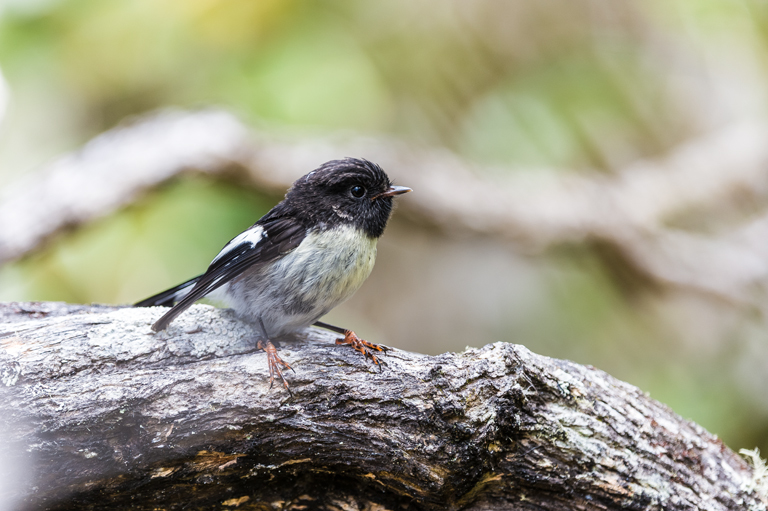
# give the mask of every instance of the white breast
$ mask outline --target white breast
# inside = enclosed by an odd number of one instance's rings
[[[275,336],[308,326],[339,304],[349,298],[361,286],[372,270],[376,254],[376,240],[349,225],[334,229],[308,234],[297,248],[268,267],[249,272],[229,284],[227,291],[230,303],[243,318],[252,321],[263,320],[269,336]]]

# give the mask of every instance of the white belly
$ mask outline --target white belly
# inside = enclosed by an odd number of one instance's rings
[[[309,234],[297,248],[269,267],[247,272],[227,286],[226,295],[231,305],[242,318],[255,323],[261,319],[270,337],[279,335],[303,328],[311,324],[356,292],[373,269],[376,253],[376,239],[371,238],[348,226]]]

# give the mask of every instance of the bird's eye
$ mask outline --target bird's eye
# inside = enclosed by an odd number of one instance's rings
[[[365,194],[366,190],[364,187],[358,185],[354,186],[350,189],[350,191],[351,195],[356,198],[360,198]]]

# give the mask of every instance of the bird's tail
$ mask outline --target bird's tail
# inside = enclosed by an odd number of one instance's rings
[[[133,304],[138,307],[167,306],[170,307],[184,298],[189,292],[199,279],[202,276],[198,276],[181,284]]]

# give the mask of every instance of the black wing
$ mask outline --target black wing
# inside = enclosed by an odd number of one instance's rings
[[[203,276],[200,275],[181,284],[133,304],[135,307],[172,306],[186,295],[186,292]]]
[[[194,280],[194,286],[175,306],[151,326],[154,331],[162,331],[181,313],[198,300],[224,284],[236,278],[246,270],[255,266],[260,266],[275,260],[296,248],[306,236],[306,228],[292,217],[281,217],[259,222],[229,242],[213,261],[205,273]],[[178,287],[155,296],[160,297],[167,293],[180,291]]]

